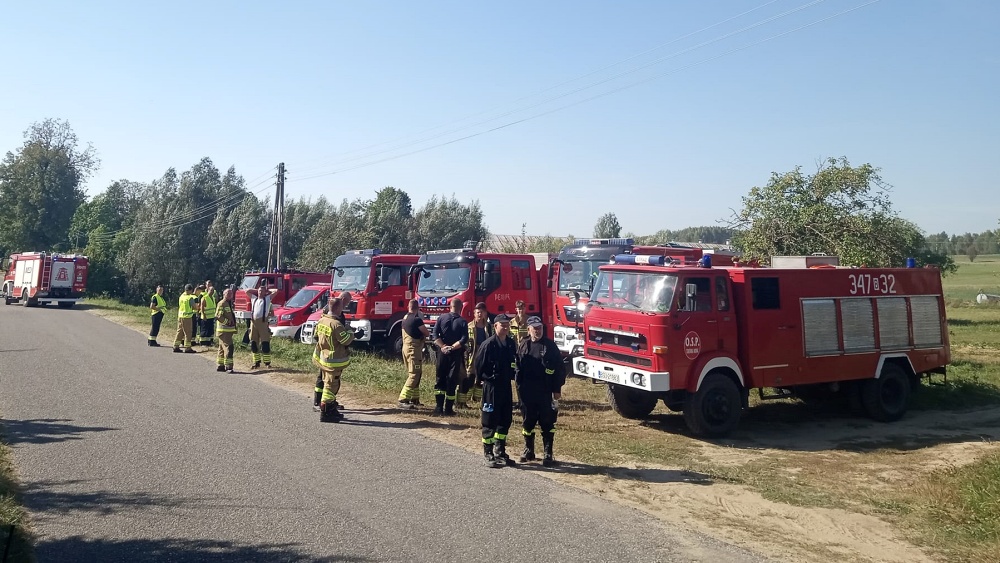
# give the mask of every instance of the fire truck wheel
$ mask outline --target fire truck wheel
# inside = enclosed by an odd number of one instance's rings
[[[403,342],[402,331],[400,325],[397,325],[387,337],[384,343],[384,350],[386,355],[393,358],[402,358]]]
[[[693,394],[684,410],[685,421],[692,433],[698,436],[715,438],[726,436],[735,429],[739,422],[742,412],[742,402],[739,388],[731,378],[721,373],[708,373],[697,392]]]
[[[653,411],[659,399],[651,393],[623,386],[609,384],[607,391],[609,403],[614,411],[623,417],[637,420],[646,418]]]
[[[868,416],[880,422],[892,422],[900,419],[907,409],[911,390],[910,380],[906,372],[896,364],[887,362],[883,366],[880,377],[864,381],[862,385],[861,394],[862,403]]]

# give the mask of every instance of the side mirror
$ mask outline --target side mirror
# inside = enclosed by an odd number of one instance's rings
[[[342,269],[337,269],[336,273],[337,277],[343,277],[344,275],[344,270]]]
[[[484,263],[483,270],[485,272],[490,272],[494,271],[495,267],[495,263],[490,261],[488,261]]]
[[[430,271],[426,270],[422,270],[422,277],[427,278],[431,277],[431,275]]]
[[[563,262],[562,267],[562,271],[567,273],[572,271],[573,267],[571,263],[567,262]]]

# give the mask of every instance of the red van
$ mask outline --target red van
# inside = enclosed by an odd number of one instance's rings
[[[330,284],[313,284],[299,290],[283,305],[274,309],[273,316],[269,319],[270,329],[272,336],[297,340],[301,335],[301,328],[306,322],[312,313],[316,313],[318,319],[329,298]]]

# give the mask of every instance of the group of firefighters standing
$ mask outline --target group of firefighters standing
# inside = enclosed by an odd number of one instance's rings
[[[218,335],[217,371],[234,373],[234,336],[237,330],[233,302],[235,291],[232,287],[226,288],[220,297],[210,279],[197,286],[187,284],[178,299],[178,317],[177,330],[173,344],[173,353],[196,353],[193,346],[215,346],[213,338]],[[251,300],[251,322],[248,334],[254,368],[259,368],[262,361],[266,367],[271,364],[270,343],[271,335],[267,319],[271,306],[270,299],[277,290],[268,288],[266,282],[258,289],[247,290]],[[163,294],[163,286],[159,285],[150,299],[151,329],[148,336],[148,346],[159,347],[157,340],[164,314],[168,307]]]
[[[433,343],[436,352],[435,415],[455,416],[455,405],[481,410],[482,441],[485,464],[490,468],[516,465],[505,450],[516,404],[520,409],[525,447],[519,462],[535,461],[535,426],[541,427],[544,466],[554,465],[553,447],[558,405],[566,374],[561,354],[553,341],[544,336],[544,326],[539,317],[526,315],[523,301],[517,301],[515,317],[502,313],[491,318],[485,303],[477,303],[471,324],[461,316],[463,302],[457,298],[450,301],[450,312],[439,316],[432,331],[424,324],[418,301],[412,299],[402,323],[404,359],[408,375],[399,397],[399,408],[415,409],[421,405],[419,388],[426,344]],[[213,346],[213,336],[218,335],[217,371],[233,373],[236,324],[233,302],[235,290],[230,286],[219,296],[210,280],[195,287],[188,283],[178,300],[178,323],[173,352],[194,353],[193,345]],[[351,364],[350,345],[364,334],[364,329],[351,330],[343,315],[352,298],[348,291],[329,300],[315,328],[316,341],[312,361],[320,369],[314,389],[314,408],[320,412],[320,422],[339,422],[345,418],[337,401],[343,371]],[[270,332],[267,321],[274,292],[265,282],[260,288],[247,290],[251,303],[251,320],[248,334],[253,368],[271,365]],[[156,340],[167,304],[163,296],[163,286],[158,286],[150,301],[151,327],[148,339],[149,346],[159,346]]]

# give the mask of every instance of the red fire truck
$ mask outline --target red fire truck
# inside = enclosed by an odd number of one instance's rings
[[[686,423],[694,434],[714,437],[726,435],[737,426],[751,389],[758,388],[762,400],[796,395],[806,398],[825,393],[845,393],[861,405],[869,416],[880,421],[894,421],[905,413],[911,391],[925,375],[945,374],[950,355],[940,273],[938,269],[838,267],[834,256],[775,257],[770,268],[744,267],[712,268],[709,257],[702,260],[703,267],[674,264],[661,256],[617,255],[614,264],[601,266],[583,322],[587,340],[583,357],[572,360],[575,374],[608,384],[608,398],[614,410],[625,417],[640,419],[648,416],[661,399],[670,410],[683,411]]]
[[[377,249],[352,250],[336,258],[333,265],[332,294],[338,296],[344,293],[350,293],[353,299],[344,314],[349,325],[354,329],[363,328],[365,334],[355,342],[382,346],[388,354],[399,356],[402,352],[403,341],[401,324],[411,292],[409,285],[409,270],[418,260],[418,255],[383,254]],[[312,314],[302,329],[301,340],[306,343],[313,343],[315,325],[321,315],[321,310]]]
[[[705,254],[711,253],[717,265],[731,265],[738,254],[727,249],[706,249],[682,243],[670,243],[661,245],[635,246],[632,238],[593,239],[578,239],[572,244],[564,247],[550,266],[548,284],[552,291],[551,299],[555,324],[552,338],[564,355],[571,358],[583,354],[584,342],[582,322],[582,312],[585,308],[600,266],[608,263],[616,254],[635,254],[668,256],[680,262],[696,262]]]
[[[246,290],[259,288],[261,283],[266,280],[270,288],[279,290],[273,295],[271,303],[274,309],[284,304],[301,289],[309,285],[329,283],[330,273],[308,272],[293,270],[282,270],[272,272],[247,272],[244,277],[234,297],[234,313],[237,319],[243,319],[249,324],[251,318],[250,301]]]
[[[458,249],[431,251],[421,255],[412,270],[414,274],[415,293],[428,324],[433,325],[441,314],[448,312],[450,299],[457,297],[464,303],[462,316],[471,321],[476,303],[485,302],[491,314],[505,313],[514,315],[517,300],[524,300],[528,315],[540,315],[551,337],[553,323],[550,296],[545,284],[548,274],[548,255],[539,255],[543,259],[537,262],[534,254],[479,253],[472,245]]]
[[[5,304],[19,302],[25,306],[43,305],[47,303],[57,303],[60,308],[69,308],[82,298],[86,285],[89,262],[87,257],[79,254],[62,254],[42,252],[13,253],[5,262],[3,288]]]

